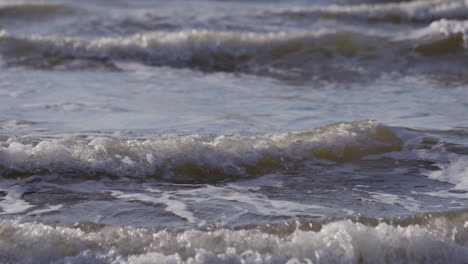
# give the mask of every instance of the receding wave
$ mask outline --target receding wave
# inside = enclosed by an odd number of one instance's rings
[[[465,60],[464,50],[467,42],[466,33],[468,26],[466,21],[439,20],[424,29],[400,38],[371,35],[346,31],[327,31],[308,33],[244,33],[205,31],[157,32],[133,35],[126,37],[88,39],[44,36],[20,37],[0,32],[0,52],[6,65],[23,65],[42,68],[65,68],[69,65],[73,66],[80,65],[84,68],[99,65],[116,70],[115,62],[130,61],[159,66],[184,67],[207,71],[243,72],[261,74],[274,74],[282,71],[301,72],[305,77],[315,73],[325,76],[340,70],[342,76],[353,70],[364,72],[387,72],[391,70],[405,70],[409,62],[413,63],[412,67],[420,65],[427,66],[432,56],[457,54],[457,56],[449,58],[453,66],[451,70],[458,71]],[[355,69],[355,60],[361,61],[360,69]]]
[[[272,225],[238,229],[214,228],[206,230],[191,229],[182,231],[175,231],[130,227],[117,227],[82,223],[72,226],[54,225],[32,222],[22,223],[18,221],[4,220],[0,222],[0,256],[7,263],[152,263],[157,260],[158,263],[463,263],[468,257],[468,243],[467,212],[461,212],[456,214],[428,215],[422,221],[403,224],[379,223],[371,224],[367,221],[342,220],[321,224],[306,221],[288,222],[283,225]]]
[[[366,155],[400,150],[403,142],[387,127],[372,121],[361,121],[363,122],[339,123],[303,132],[291,132],[253,137],[231,136],[184,136],[168,135],[151,138],[137,138],[133,139],[102,137],[73,137],[58,139],[25,138],[7,137],[1,142],[0,157],[0,169],[2,174],[16,176],[23,174],[59,173],[91,176],[100,175],[142,177],[155,177],[174,181],[207,180],[222,180],[228,178],[262,174],[299,166],[303,163],[324,160],[335,162],[356,160]]]
[[[357,19],[367,21],[377,21],[397,23],[410,22],[429,22],[442,19],[468,19],[468,3],[464,0],[447,1],[445,0],[419,0],[417,1],[400,2],[373,4],[345,5],[333,5],[322,7],[303,8],[283,10],[270,11],[265,14],[267,16],[278,15],[285,16],[291,19],[316,19],[322,17],[338,19]]]

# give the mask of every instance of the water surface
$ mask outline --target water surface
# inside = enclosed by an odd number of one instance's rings
[[[0,1],[0,263],[465,263],[468,259],[468,57],[468,1],[452,0],[404,1],[182,1]]]

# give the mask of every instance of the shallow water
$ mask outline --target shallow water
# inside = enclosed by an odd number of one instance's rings
[[[468,2],[455,0],[403,1],[170,1],[0,1],[0,263],[464,263],[468,261],[468,59]]]

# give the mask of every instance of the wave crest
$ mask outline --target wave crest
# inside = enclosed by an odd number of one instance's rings
[[[299,166],[305,162],[319,161],[323,159],[337,162],[358,159],[366,155],[399,150],[403,143],[389,128],[372,121],[361,122],[339,123],[303,132],[290,132],[282,134],[273,134],[255,137],[225,136],[212,137],[208,136],[179,136],[171,135],[142,139],[122,139],[106,137],[68,138],[52,140],[43,139],[11,138],[3,142],[0,151],[0,167],[3,174],[14,175],[41,173],[55,173],[94,176],[103,174],[112,176],[155,177],[173,181],[212,180],[223,180],[230,177],[239,177],[251,175],[257,175]]]
[[[468,2],[464,0],[447,1],[445,0],[419,0],[406,2],[375,4],[345,5],[332,5],[323,7],[303,8],[266,12],[265,16],[279,15],[294,19],[316,19],[322,17],[337,19],[346,19],[348,18],[369,21],[378,21],[395,23],[412,22],[429,22],[441,19],[468,19]]]

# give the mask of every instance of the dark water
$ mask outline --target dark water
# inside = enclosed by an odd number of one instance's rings
[[[69,1],[0,1],[0,263],[464,263],[468,262],[468,2],[455,0],[397,1],[182,1]]]

